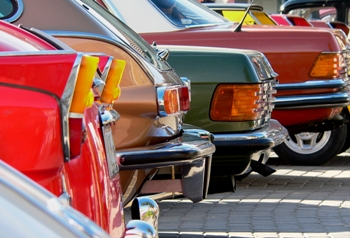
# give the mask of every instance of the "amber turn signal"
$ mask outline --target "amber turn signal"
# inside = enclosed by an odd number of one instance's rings
[[[119,86],[121,81],[122,76],[125,68],[126,62],[125,60],[118,60],[114,59],[113,61],[106,80],[104,89],[103,90],[101,94],[100,101],[104,103],[110,104],[114,101],[112,100],[116,100],[120,97],[121,91]]]
[[[80,68],[78,74],[74,92],[70,109],[70,112],[73,113],[83,114],[85,109],[86,108],[91,106],[94,100],[93,96],[92,87],[94,77],[97,67],[99,59],[96,57],[84,55],[81,62]]]
[[[259,119],[267,113],[269,113],[272,103],[274,99],[270,94],[276,91],[271,90],[267,93],[263,92],[264,88],[263,84],[223,84],[218,86],[214,94],[210,111],[210,116],[211,120],[216,121],[253,121]]]
[[[164,94],[164,103],[165,111],[168,115],[180,112],[179,95],[178,90],[177,88],[173,88],[171,89],[167,89]]]
[[[314,63],[309,74],[310,78],[322,78],[329,79],[343,77],[346,72],[346,63],[344,58],[342,54],[338,53],[321,53],[317,58]]]

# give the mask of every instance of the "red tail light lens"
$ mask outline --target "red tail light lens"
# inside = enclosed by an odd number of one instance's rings
[[[179,89],[180,108],[181,111],[188,111],[190,108],[190,95],[188,87],[183,87]]]

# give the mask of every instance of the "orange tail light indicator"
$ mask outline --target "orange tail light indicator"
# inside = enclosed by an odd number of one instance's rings
[[[72,100],[70,108],[70,113],[84,114],[84,109],[91,106],[94,101],[94,97],[92,87],[94,76],[97,69],[98,59],[99,58],[95,57],[84,55],[82,59],[81,65],[79,70],[76,83]]]
[[[323,78],[327,79],[336,78],[341,78],[346,76],[347,72],[347,66],[345,58],[342,53],[321,53],[317,58],[314,63],[310,71],[309,76],[312,78]]]
[[[157,88],[159,112],[160,116],[166,116],[174,114],[186,113],[190,108],[190,92],[187,86],[166,86],[164,87],[159,87]]]
[[[107,77],[106,79],[106,83],[101,94],[100,100],[102,103],[111,104],[120,97],[121,93],[120,84],[122,77],[125,68],[126,62],[125,60],[120,60],[114,59],[113,61]]]
[[[210,116],[211,120],[216,121],[252,121],[257,120],[270,113],[273,107],[273,101],[276,99],[270,95],[276,92],[271,86],[266,87],[266,84],[223,84],[218,86],[214,94],[210,111]]]
[[[84,127],[83,116],[85,108],[91,107],[94,101],[94,95],[92,90],[93,80],[96,72],[99,59],[95,57],[84,55],[82,58],[80,68],[77,77],[73,95],[71,104],[69,112],[69,134],[70,158],[73,158],[79,155],[81,151],[81,146],[84,139],[84,134],[85,132]]]

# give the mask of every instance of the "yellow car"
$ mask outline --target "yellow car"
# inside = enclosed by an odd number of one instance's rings
[[[203,5],[207,6],[207,7],[223,16],[227,19],[234,22],[240,22],[246,12],[246,10],[251,4],[229,3],[224,4],[208,3],[204,3]],[[267,13],[263,11],[263,7],[257,4],[253,4],[250,9],[243,23],[245,25],[278,25]]]

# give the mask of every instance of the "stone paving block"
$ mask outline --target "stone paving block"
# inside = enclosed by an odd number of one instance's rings
[[[202,232],[181,232],[180,234],[180,238],[200,238],[204,237],[204,233]]]
[[[162,233],[160,230],[159,234],[159,238],[180,238],[180,234],[176,232],[170,232]]]
[[[186,227],[188,232],[198,229],[199,234],[195,238],[203,237],[203,231],[222,232],[230,237],[264,237],[262,231],[273,233],[271,237],[285,238],[310,237],[323,237],[350,238],[350,234],[341,233],[350,230],[350,152],[348,157],[337,158],[325,166],[299,166],[279,165],[275,167],[282,170],[266,178],[254,173],[237,183],[237,189],[236,193],[227,192],[208,196],[205,201],[196,204],[184,199],[179,199],[163,206],[167,211],[161,215],[171,216],[175,219],[194,225],[180,224]],[[174,211],[177,207],[181,210]],[[172,220],[164,220],[170,222]]]

